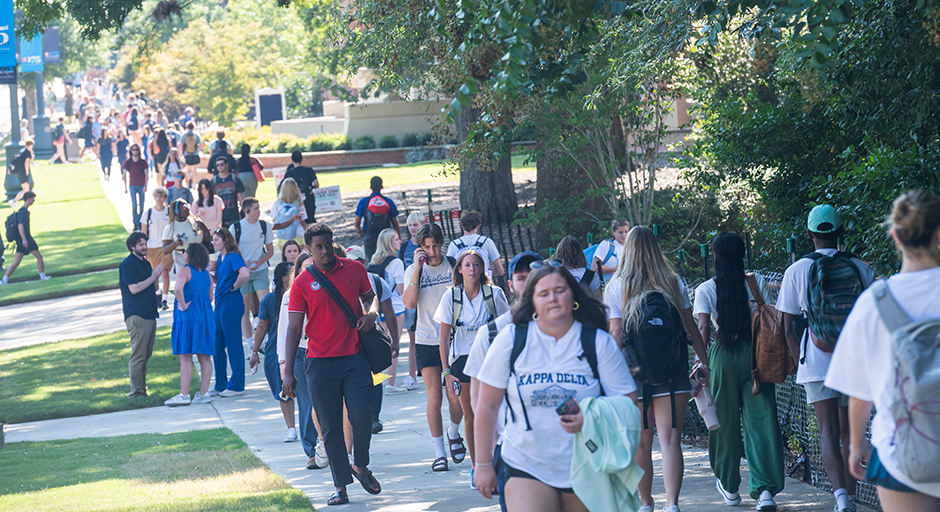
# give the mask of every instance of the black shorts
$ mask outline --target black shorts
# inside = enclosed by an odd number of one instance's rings
[[[199,164],[201,160],[199,154],[194,154],[196,155],[185,155],[185,161],[186,165],[197,165]]]
[[[18,239],[16,242],[16,253],[28,254],[34,251],[38,251],[38,246],[34,240],[30,239],[27,240],[26,244],[24,244]]]
[[[468,383],[471,381],[470,377],[464,374],[464,369],[468,359],[468,355],[464,355],[458,357],[454,362],[450,364],[450,369],[452,374],[462,383]]]
[[[524,471],[514,468],[503,460],[500,463],[504,466],[507,473],[507,482],[509,478],[524,478],[539,481],[539,479]],[[563,488],[551,487],[560,492],[565,493],[574,494],[573,488]]]
[[[13,173],[13,174],[17,179],[20,185],[25,184],[23,183],[28,183],[28,176],[24,173]]]
[[[436,367],[441,368],[442,364],[440,356],[440,349],[438,345],[430,345],[416,344],[416,362],[418,374],[423,368],[430,367]]]

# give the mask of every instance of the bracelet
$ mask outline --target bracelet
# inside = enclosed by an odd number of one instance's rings
[[[254,350],[252,351],[252,355],[259,355],[259,352]]]
[[[452,371],[448,368],[442,371],[442,376],[452,375]]]
[[[279,363],[279,365],[283,365],[286,364],[286,360],[280,360]]]
[[[488,463],[482,463],[478,462],[473,465],[476,467],[483,467],[492,466],[493,464],[492,462]]]

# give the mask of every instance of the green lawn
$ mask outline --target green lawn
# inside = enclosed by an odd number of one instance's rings
[[[179,357],[172,354],[170,346],[170,328],[158,329],[153,355],[148,362],[147,379],[149,397],[129,399],[128,359],[130,354],[129,334],[122,332],[0,351],[0,423],[15,423],[102,413],[157,406],[180,392]],[[191,392],[198,390],[198,377],[194,370]]]
[[[163,435],[150,434],[42,442],[24,442],[10,444],[0,449],[0,510],[51,510],[90,511],[94,510],[229,511],[313,511],[313,507],[305,495],[265,466],[234,433],[225,428]]]
[[[33,281],[26,283],[13,283],[0,289],[0,307],[8,305],[89,293],[118,287],[118,269],[97,272],[65,277],[59,277],[46,281]],[[47,265],[47,271],[51,270]]]

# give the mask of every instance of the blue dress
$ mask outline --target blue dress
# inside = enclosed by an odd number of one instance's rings
[[[191,278],[183,287],[184,300],[191,303],[185,311],[181,311],[178,306],[178,301],[174,301],[174,308],[171,341],[172,353],[176,355],[183,354],[196,354],[215,355],[215,321],[209,295],[211,281],[208,270],[199,271],[192,267],[187,265],[191,273]]]

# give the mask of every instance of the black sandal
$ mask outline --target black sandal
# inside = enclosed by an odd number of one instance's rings
[[[467,449],[464,443],[464,439],[459,436],[455,439],[448,438],[452,459],[455,464],[459,464],[463,462],[466,457]],[[454,449],[454,445],[459,445],[459,448]]]
[[[359,481],[362,486],[369,494],[376,495],[381,492],[381,486],[377,480],[376,480],[371,471],[367,470],[363,473],[359,473],[351,468],[353,476]]]
[[[432,463],[432,471],[439,472],[448,471],[448,463],[446,457],[437,457]]]
[[[337,490],[333,492],[330,496],[328,500],[327,505],[339,505],[348,504],[349,500],[346,491]]]

